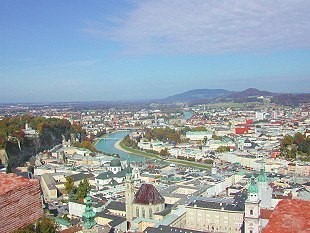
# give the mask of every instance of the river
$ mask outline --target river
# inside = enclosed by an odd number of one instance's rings
[[[114,153],[119,154],[121,158],[126,159],[130,158],[130,161],[137,162],[145,162],[146,158],[141,156],[125,152],[116,148],[114,146],[116,142],[120,140],[126,136],[131,132],[129,131],[117,131],[110,134],[109,134],[98,141],[95,146],[98,151],[100,151],[112,154]],[[183,112],[184,116],[184,119],[189,119],[192,117],[193,113],[189,111],[185,111]]]
[[[129,158],[130,161],[137,162],[142,162],[146,161],[146,158],[144,157],[129,153],[125,152],[114,147],[114,144],[119,140],[120,140],[126,136],[131,132],[129,131],[116,131],[106,136],[98,141],[95,146],[98,151],[100,151],[108,153],[115,153],[120,155],[120,157],[127,160]]]

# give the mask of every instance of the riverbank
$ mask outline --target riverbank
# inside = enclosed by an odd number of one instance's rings
[[[116,148],[125,152],[137,155],[152,159],[156,159],[163,160],[161,156],[154,154],[153,154],[138,150],[128,147],[123,143],[122,144],[122,140],[120,140],[114,144]]]
[[[116,148],[125,152],[138,155],[152,159],[156,159],[163,160],[162,157],[158,155],[149,153],[131,148],[124,145],[121,140],[118,140],[114,145]],[[208,169],[208,170],[213,166],[210,164],[201,164],[203,163],[189,161],[177,159],[176,158],[173,158],[165,160],[164,161],[168,163],[173,163],[185,166],[202,169]]]

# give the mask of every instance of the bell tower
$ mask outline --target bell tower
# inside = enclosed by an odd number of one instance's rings
[[[128,221],[131,221],[133,217],[133,208],[134,190],[134,180],[132,175],[130,166],[128,166],[127,169],[128,169],[127,171],[125,183],[125,195],[126,213],[126,217]]]
[[[260,212],[260,201],[258,197],[258,187],[256,184],[254,176],[253,177],[252,175],[250,184],[247,190],[247,198],[245,202],[245,206],[244,225],[245,228],[244,233],[259,233],[260,223],[259,224]]]

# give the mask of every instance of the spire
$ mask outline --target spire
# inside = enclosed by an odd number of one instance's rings
[[[97,224],[94,219],[95,219],[95,215],[96,215],[94,211],[93,210],[91,198],[88,193],[85,199],[85,201],[86,205],[85,210],[83,214],[83,224],[86,229],[90,229]]]
[[[260,174],[258,176],[258,182],[267,182],[267,177],[265,173],[264,168],[261,168],[260,170]]]
[[[132,174],[132,168],[130,166],[130,162],[129,157],[128,155],[127,160],[126,174],[126,178],[131,178]]]
[[[258,193],[258,188],[256,184],[254,176],[252,175],[250,184],[247,190],[249,194],[250,193]]]

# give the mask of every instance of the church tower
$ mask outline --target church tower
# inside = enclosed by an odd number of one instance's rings
[[[260,173],[258,176],[258,180],[257,184],[258,188],[258,197],[260,201],[261,199],[260,207],[266,209],[270,209],[271,207],[272,192],[272,188],[269,185],[269,183],[267,177],[265,173],[264,168],[261,168]]]
[[[82,232],[95,232],[90,230],[92,228],[96,225],[95,218],[96,214],[93,210],[91,197],[90,197],[88,193],[85,199],[85,205],[86,203],[85,211],[83,213],[83,221],[84,231]]]
[[[127,171],[125,183],[125,195],[126,213],[126,217],[128,221],[131,221],[133,217],[133,208],[134,190],[134,180],[132,175],[130,166],[128,166],[127,169]]]
[[[260,215],[260,201],[258,195],[258,186],[256,185],[254,175],[253,177],[252,175],[250,184],[247,190],[247,198],[245,202],[245,207],[244,226],[245,228],[244,233],[259,233],[260,225],[259,221]]]

